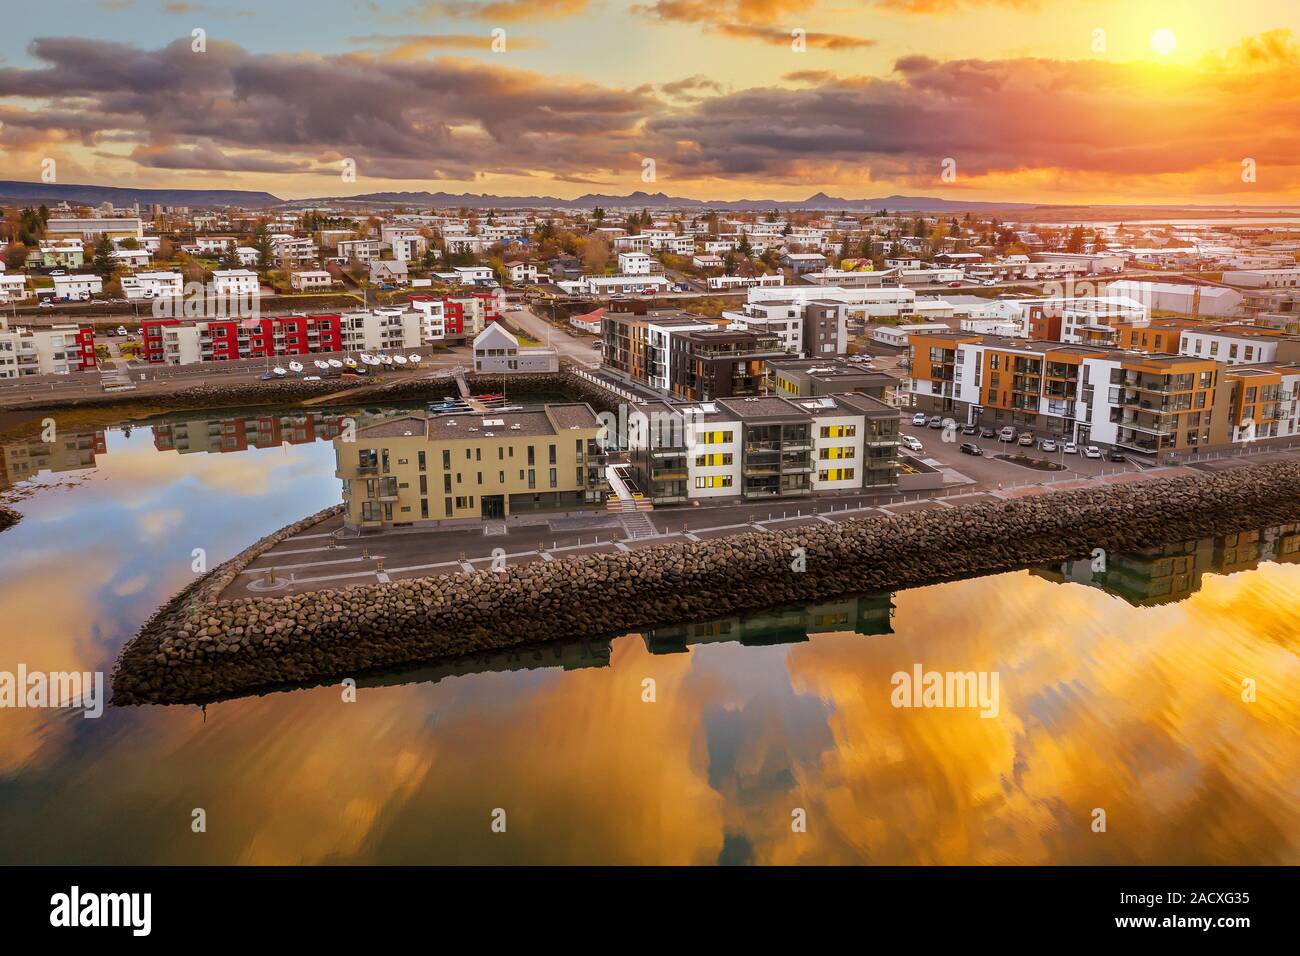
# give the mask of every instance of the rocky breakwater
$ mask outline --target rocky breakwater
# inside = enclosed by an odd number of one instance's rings
[[[184,604],[155,617],[125,649],[113,677],[114,703],[195,702],[473,653],[567,637],[603,635],[869,590],[890,590],[1084,556],[1098,548],[1119,551],[1250,527],[1300,520],[1300,463],[1237,469],[1211,476],[1155,480],[981,504],[709,540],[659,545],[628,553],[580,556],[519,566],[282,597],[209,602],[186,614]]]

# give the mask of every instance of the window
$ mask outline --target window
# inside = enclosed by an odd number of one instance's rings
[[[450,450],[445,450],[442,452],[443,466],[444,470],[449,470],[451,466],[451,454]]]
[[[851,459],[855,457],[856,449],[852,446],[834,446],[820,449],[819,460],[828,460]]]
[[[556,445],[552,444],[549,447],[549,457],[548,464],[555,465],[557,461],[556,454]]]
[[[421,498],[421,518],[426,520],[429,516],[429,504],[427,498]]]
[[[853,437],[856,433],[856,425],[848,424],[850,425],[823,426],[820,430],[820,435],[822,438],[841,437]]]
[[[733,442],[733,432],[729,430],[724,431],[707,431],[696,437],[704,444],[725,444]]]
[[[819,472],[819,479],[823,481],[831,481],[850,480],[854,478],[854,468],[837,468]]]
[[[527,464],[531,466],[535,465],[535,448],[531,444],[527,449]]]
[[[695,486],[697,489],[728,488],[733,486],[733,477],[730,475],[721,475],[719,476],[700,476],[695,478]]]
[[[551,468],[549,471],[549,477],[550,487],[553,488],[557,487],[557,469]]]
[[[712,454],[696,456],[695,462],[697,467],[706,467],[727,466],[733,464],[733,457],[732,453],[714,453]]]
[[[418,452],[418,468],[422,472],[426,470],[426,452],[422,450]]]
[[[427,495],[427,476],[422,474],[419,477],[420,495]]]

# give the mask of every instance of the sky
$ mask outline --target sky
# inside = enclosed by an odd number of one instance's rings
[[[265,190],[284,198],[423,190],[565,197],[640,190],[701,199],[802,199],[817,192],[856,199],[897,194],[1041,203],[1300,204],[1300,5],[1291,0],[1143,0],[601,0],[211,0],[7,0],[0,17],[0,178],[150,187]]]

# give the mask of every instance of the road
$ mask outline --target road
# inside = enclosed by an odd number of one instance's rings
[[[594,336],[570,332],[558,325],[554,325],[534,312],[534,308],[541,310],[547,307],[543,304],[526,305],[522,303],[515,303],[502,315],[507,322],[517,327],[527,335],[556,349],[562,360],[567,360],[577,365],[589,368],[599,366],[601,359],[601,350],[593,348],[593,343],[600,341]]]

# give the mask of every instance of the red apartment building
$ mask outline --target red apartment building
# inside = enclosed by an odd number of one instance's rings
[[[151,318],[141,320],[141,327],[145,356],[150,363],[165,364],[164,328],[171,326],[183,326],[197,328],[202,361],[217,361],[286,355],[305,355],[315,353],[334,353],[344,351],[340,315],[313,315],[309,316],[288,316],[253,319],[204,320],[188,322],[172,318],[164,319]]]

